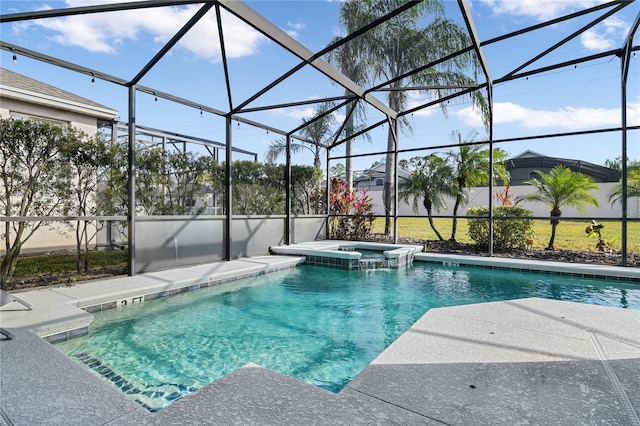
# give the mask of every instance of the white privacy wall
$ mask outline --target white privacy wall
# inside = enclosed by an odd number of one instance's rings
[[[621,214],[621,206],[619,202],[612,205],[609,201],[609,197],[616,183],[599,183],[600,190],[593,193],[599,199],[599,207],[588,206],[586,214],[582,215],[575,209],[567,207],[561,208],[564,217],[583,216],[587,219],[592,217],[619,218]],[[469,208],[474,207],[487,206],[489,198],[489,187],[478,187],[469,191],[469,203],[464,207],[459,209],[458,216],[464,216]],[[374,203],[374,215],[384,215],[384,207],[381,190],[370,189],[367,194]],[[550,212],[546,204],[541,203],[523,202],[518,205],[531,211],[536,216],[548,216]],[[627,218],[640,218],[640,197],[632,197],[628,199]],[[510,187],[511,200],[515,200],[517,196],[526,194],[536,190],[532,185],[522,185]],[[405,203],[400,200],[398,215],[403,216],[415,215],[411,203]],[[449,215],[453,214],[454,199],[447,199],[447,209],[439,212],[433,212],[434,215]],[[500,201],[495,198],[495,193],[504,190],[504,186],[494,187],[493,199],[494,205],[503,205]],[[422,200],[419,200],[419,207],[418,216],[426,216],[426,211],[422,204]]]

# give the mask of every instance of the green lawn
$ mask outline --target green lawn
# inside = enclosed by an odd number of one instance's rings
[[[30,255],[19,258],[15,268],[14,278],[31,275],[57,274],[76,270],[76,257],[75,253],[62,252],[43,255]],[[102,268],[112,266],[127,266],[127,251],[95,251],[89,253],[89,262],[90,268]]]
[[[588,218],[583,221],[561,221],[556,230],[555,248],[560,249],[593,251],[597,241],[595,237],[587,238],[585,231],[586,226],[592,222]],[[428,240],[436,240],[437,237],[430,227],[427,219],[422,217],[417,218],[399,218],[399,236]],[[547,246],[550,237],[551,227],[548,220],[536,220],[534,225],[535,235],[534,247],[543,248]],[[612,245],[614,249],[620,250],[621,234],[621,223],[617,221],[601,221],[604,226],[602,234],[606,241],[616,238]],[[628,223],[628,252],[640,253],[640,222]],[[468,236],[468,226],[466,218],[458,218],[456,241],[463,243],[473,243]],[[434,218],[436,227],[445,240],[450,238],[452,219]],[[374,223],[373,233],[384,233],[384,218],[377,218]]]

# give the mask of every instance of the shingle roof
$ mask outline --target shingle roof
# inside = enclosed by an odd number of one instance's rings
[[[559,165],[567,167],[574,171],[582,173],[596,178],[602,182],[617,182],[620,178],[620,172],[614,169],[581,160],[550,157],[539,154],[541,156],[535,157],[523,157],[519,156],[506,160],[504,163],[505,168],[509,171],[514,169],[527,168],[532,170],[537,169],[551,169]]]
[[[61,89],[33,79],[9,70],[5,68],[0,68],[0,85],[28,91],[56,98],[62,100],[69,101],[91,107],[107,110],[112,110],[112,108],[103,105]]]

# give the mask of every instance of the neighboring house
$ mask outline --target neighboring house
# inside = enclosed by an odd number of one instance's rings
[[[69,125],[83,131],[89,135],[96,135],[99,122],[114,120],[118,112],[108,107],[39,81],[27,77],[4,68],[0,68],[0,117],[5,118],[30,119],[45,121],[61,125]],[[24,247],[25,251],[34,250],[66,248],[75,244],[75,237],[71,235],[59,235],[56,231],[44,226],[30,239],[26,243]],[[55,223],[51,226],[63,229],[63,223]],[[4,243],[0,249],[4,249]]]
[[[504,164],[510,175],[510,183],[512,186],[523,185],[526,181],[538,177],[534,170],[539,170],[546,173],[555,167],[559,165],[565,166],[576,172],[580,172],[591,177],[596,183],[617,182],[620,180],[620,173],[616,170],[607,167],[594,164],[587,161],[550,157],[532,151],[528,150],[504,162]]]
[[[546,173],[558,165],[563,165],[592,177],[600,187],[600,191],[594,191],[594,195],[599,199],[599,208],[589,207],[589,213],[584,217],[588,220],[588,215],[607,217],[621,217],[621,208],[619,203],[613,204],[608,200],[609,196],[620,179],[620,173],[616,170],[584,161],[550,157],[528,150],[517,156],[503,162],[511,176],[511,193],[513,198],[533,191],[534,187],[523,182],[537,177],[535,170],[540,170]],[[382,193],[385,173],[385,164],[379,164],[369,169],[355,174],[354,181],[354,188],[368,190],[368,196],[372,202],[374,214],[379,215],[385,215]],[[489,200],[488,186],[482,186],[466,190],[469,202],[459,210],[460,216],[464,216],[468,208],[487,205]],[[628,206],[627,217],[634,218],[640,217],[640,197],[632,197]],[[525,203],[524,207],[530,210],[537,216],[545,216],[549,214],[547,205],[540,203]],[[408,203],[400,201],[398,205],[398,215],[414,215],[412,201]],[[444,215],[452,214],[454,202],[454,198],[446,198],[447,209],[435,213]],[[402,183],[411,173],[405,169],[398,168],[399,183]],[[582,216],[574,209],[567,208],[563,210],[563,215],[572,216]],[[418,204],[419,210],[418,215],[425,216],[426,212],[420,199]],[[500,182],[494,186],[494,193],[504,188]],[[494,204],[498,202],[494,197]]]
[[[385,163],[381,163],[367,170],[356,172],[355,171],[353,183],[354,188],[361,189],[365,189],[375,191],[377,190],[382,191],[384,187],[385,169]],[[403,182],[412,174],[408,170],[398,167],[398,176],[399,184]]]
[[[563,165],[574,171],[588,175],[597,183],[620,182],[620,171],[581,160],[559,158],[546,156],[533,151],[528,150],[510,159],[505,160],[504,164],[510,175],[510,182],[511,186],[525,185],[525,181],[538,177],[534,170],[539,170],[546,173],[558,165]],[[381,163],[367,170],[356,172],[354,180],[354,188],[365,188],[369,190],[383,190],[385,171],[385,164]],[[404,182],[411,172],[399,166],[398,171],[399,183]]]

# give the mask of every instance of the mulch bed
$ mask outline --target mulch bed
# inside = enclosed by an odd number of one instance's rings
[[[614,250],[611,252],[566,250],[561,249],[553,250],[547,250],[539,248],[533,248],[529,250],[514,249],[502,252],[494,252],[494,257],[501,257],[518,259],[551,261],[560,262],[588,264],[615,265],[620,266],[622,262],[621,253]],[[467,244],[449,241],[423,240],[403,237],[399,239],[399,243],[423,245],[425,252],[446,253],[462,255],[488,256],[488,250],[477,245],[473,244]],[[627,267],[640,267],[640,255],[636,253],[627,253]],[[383,242],[390,242],[390,239],[381,234],[376,234],[370,237],[370,241]]]
[[[74,285],[76,282],[111,277],[120,275],[124,275],[128,272],[126,267],[111,267],[92,268],[88,273],[79,274],[74,271],[52,274],[36,274],[14,278],[8,285],[6,290],[17,290],[58,285]]]

